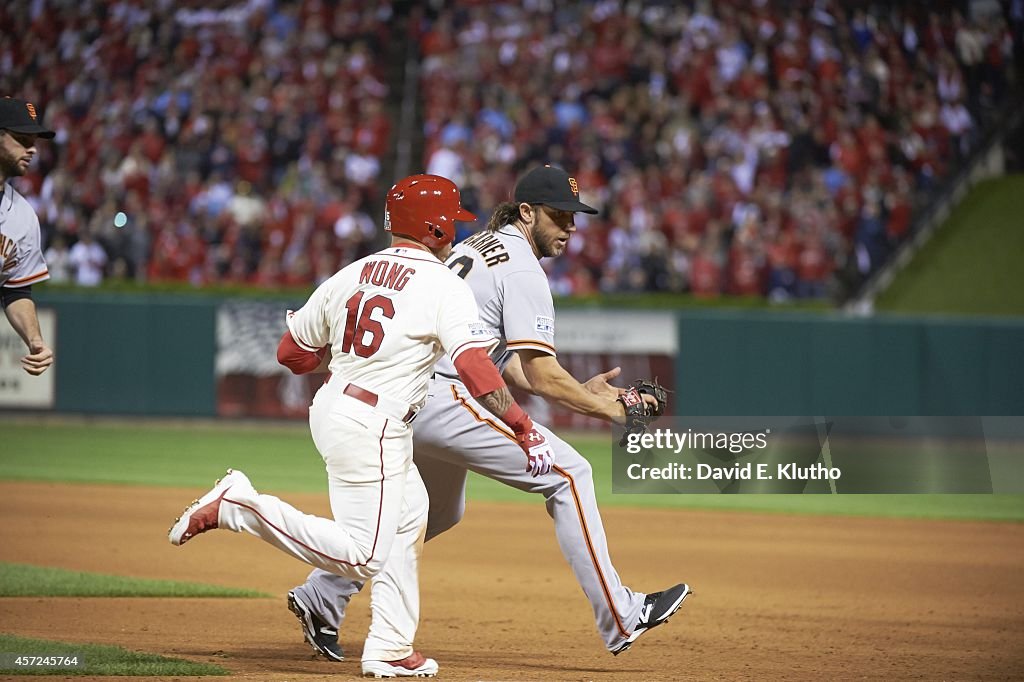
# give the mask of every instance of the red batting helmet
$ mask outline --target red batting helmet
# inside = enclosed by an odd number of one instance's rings
[[[386,195],[385,230],[412,238],[433,249],[440,248],[453,241],[455,234],[455,221],[472,221],[476,219],[475,215],[460,206],[460,192],[452,181],[437,175],[420,174],[407,177],[396,183]]]

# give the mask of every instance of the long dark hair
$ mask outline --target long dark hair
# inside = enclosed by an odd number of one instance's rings
[[[504,226],[512,223],[520,219],[519,203],[513,202],[503,202],[496,207],[492,213],[485,229],[493,232]]]

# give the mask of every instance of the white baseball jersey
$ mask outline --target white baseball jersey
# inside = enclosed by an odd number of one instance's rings
[[[448,267],[467,282],[479,307],[480,319],[489,332],[500,339],[491,353],[492,361],[503,371],[515,350],[531,349],[554,355],[554,306],[546,274],[522,233],[512,226],[505,226],[494,232],[481,231],[455,246],[447,261]],[[457,377],[451,357],[438,361],[437,371],[440,375]]]
[[[427,493],[413,458],[413,430],[408,422],[345,391],[345,382],[405,405],[418,406],[424,401],[434,363],[444,352],[456,357],[469,348],[489,349],[496,342],[479,321],[476,304],[468,285],[429,252],[408,248],[389,248],[350,264],[318,287],[300,310],[288,313],[287,324],[293,340],[310,352],[331,344],[331,372],[337,377],[319,388],[310,407],[310,434],[325,463],[333,520],[307,515],[284,501],[241,484],[222,497],[217,527],[251,533],[292,556],[334,575],[362,581],[372,578],[373,621],[363,649],[364,671],[366,663],[397,660],[410,656],[419,619],[418,567],[428,515]]]
[[[453,359],[471,347],[491,348],[497,341],[480,322],[476,304],[469,286],[428,251],[406,248],[389,248],[348,265],[317,288],[303,307],[288,316],[288,325],[295,342],[307,350],[315,350],[330,343],[332,347],[331,373],[361,387],[411,405],[419,405],[425,400],[428,381],[437,358],[446,353]]]
[[[4,183],[0,203],[0,287],[22,287],[49,279],[49,273],[42,254],[40,225],[35,212],[26,200],[8,183]]]

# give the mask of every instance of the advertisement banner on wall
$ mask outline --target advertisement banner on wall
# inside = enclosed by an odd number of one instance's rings
[[[0,408],[9,409],[53,409],[55,397],[55,377],[59,367],[59,353],[56,343],[56,315],[52,309],[37,309],[42,336],[54,351],[57,361],[41,375],[33,376],[24,371],[20,359],[27,354],[27,348],[21,337],[6,321],[0,322]]]
[[[300,304],[231,301],[218,307],[216,326],[216,349],[215,366],[217,385],[217,412],[219,416],[234,417],[306,418],[313,394],[323,381],[324,375],[296,376],[277,363],[276,356],[278,342],[285,328],[285,317],[287,309],[296,309]]]
[[[230,301],[221,305],[217,312],[217,413],[223,417],[262,417],[306,419],[313,393],[324,383],[324,375],[295,376],[277,363],[278,342],[285,328],[285,315],[290,305],[276,303]],[[675,317],[672,313],[599,310],[565,310],[558,313],[555,324],[555,341],[559,362],[574,378],[584,381],[618,366],[623,372],[611,384],[626,385],[635,379],[656,377],[671,389],[675,374],[675,359],[678,346]],[[598,420],[572,413],[535,396],[517,394],[524,408],[540,422],[560,428],[601,428],[607,426]]]
[[[306,418],[313,395],[323,382],[324,375],[295,376],[275,362],[277,345],[284,328],[286,311],[299,305],[258,302],[226,302],[217,311],[217,409],[220,416],[242,417]],[[555,323],[555,341],[559,362],[580,382],[618,366],[622,372],[612,385],[625,385],[637,378],[657,377],[670,388],[675,376],[675,357],[678,344],[675,317],[672,313],[594,310],[586,311],[559,311]],[[532,396],[517,394],[524,407],[539,422],[561,428],[594,429],[608,426],[597,420],[579,415]]]

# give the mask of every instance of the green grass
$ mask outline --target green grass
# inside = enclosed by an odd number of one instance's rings
[[[611,492],[611,466],[609,436],[578,436],[572,439],[572,444],[591,461],[599,503],[603,506],[620,506],[745,511],[826,515],[879,516],[920,518],[976,520],[1024,521],[1024,495],[957,494],[847,495],[725,494],[624,494]],[[503,501],[529,501],[533,496],[472,473],[468,484],[471,499]]]
[[[261,487],[271,490],[307,492],[327,492],[323,461],[315,449],[307,427],[301,424],[276,426],[233,424],[225,426],[214,424],[153,425],[142,422],[98,423],[94,425],[11,423],[3,438],[4,453],[0,460],[0,479],[12,479],[150,485],[207,489],[229,466],[243,469]]]
[[[32,639],[0,633],[0,670],[5,674],[24,675],[79,676],[185,676],[228,675],[229,671],[216,665],[171,658],[152,654],[129,651],[119,647]],[[25,656],[77,656],[80,666],[72,668],[14,668],[11,654]]]
[[[1006,315],[1024,315],[1024,268],[1020,268],[1020,258],[1024,251],[1024,212],[1021,207],[1024,196],[1024,174],[987,181],[979,184],[957,208],[929,242],[876,300],[876,310],[889,312]]]
[[[0,479],[36,480],[188,487],[202,492],[230,465],[244,470],[260,489],[283,495],[292,492],[326,492],[326,476],[305,425],[263,425],[224,423],[187,423],[180,425],[139,422],[80,424],[18,420],[4,423],[4,454],[0,459]],[[592,463],[600,505],[818,514],[833,514],[929,518],[1024,521],[1024,495],[625,495],[612,493],[608,435],[574,435],[572,442]],[[471,500],[506,501],[540,504],[536,497],[471,473],[468,492]]]
[[[272,595],[255,591],[176,581],[143,579],[20,564],[0,562],[0,597],[222,597],[231,598],[268,597]]]

